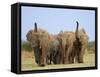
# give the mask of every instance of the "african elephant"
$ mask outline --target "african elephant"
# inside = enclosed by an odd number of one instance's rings
[[[57,62],[58,59],[54,59],[57,57],[59,50],[59,44],[60,44],[56,37],[54,35],[50,35],[49,44],[47,56],[47,63],[50,64],[51,64],[52,61],[54,65],[55,64],[59,64]],[[48,63],[48,61],[49,61],[49,62]]]
[[[26,36],[28,41],[30,42],[34,51],[35,56],[35,60],[38,65],[41,66],[45,66],[47,64],[51,64],[52,61],[55,65],[57,63],[55,59],[54,61],[55,55],[57,56],[57,52],[59,51],[59,41],[57,41],[57,39],[53,36],[52,36],[46,31],[42,29],[37,29],[37,25],[35,22],[35,29],[34,30],[30,30],[27,34]]]
[[[78,30],[78,27],[79,25],[77,21],[77,25],[76,32],[67,32],[69,31],[62,32],[58,34],[59,37],[58,38],[60,42],[61,47],[63,55],[63,63],[66,64],[70,63],[74,63],[74,60],[78,62],[79,63],[83,62],[84,51],[85,51],[86,46],[88,38],[84,29],[80,30]]]
[[[85,62],[83,60],[83,58],[85,51],[88,41],[88,36],[83,28],[79,30],[78,29],[79,23],[77,21],[77,27],[75,35],[76,39],[74,42],[73,50],[74,49],[73,51],[76,52],[74,54],[76,62],[81,63]]]
[[[61,32],[59,39],[61,42],[60,43],[63,55],[63,63],[66,64],[70,63],[70,56],[72,52],[73,44],[73,43],[75,39],[74,33],[72,32],[63,32],[62,34]]]
[[[46,56],[47,52],[48,44],[49,35],[48,32],[42,29],[37,29],[37,23],[35,23],[35,29],[34,30],[30,30],[27,34],[26,36],[28,41],[30,42],[33,49],[34,50],[35,58],[36,63],[40,66],[44,66],[46,63]]]

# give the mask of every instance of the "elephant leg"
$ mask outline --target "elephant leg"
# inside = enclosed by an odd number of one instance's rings
[[[58,62],[59,60],[59,64],[65,64],[66,59],[65,58],[65,53],[61,53],[63,52],[59,53],[59,57],[58,55],[59,59]]]
[[[55,59],[55,64],[59,64],[60,62],[59,63],[60,59],[59,61],[59,56],[57,55]]]
[[[68,51],[65,51],[66,56],[65,57],[65,63],[68,64],[70,63],[71,55],[72,50],[72,46],[69,46],[67,50]]]
[[[58,55],[54,56],[52,62],[53,60],[53,64],[57,64],[58,59]]]
[[[83,63],[83,54],[79,54],[78,59],[78,63]]]
[[[78,55],[78,63],[83,63],[84,61],[83,60],[85,49],[86,48],[82,47],[79,54]]]
[[[75,62],[79,63],[79,56],[77,55],[75,55]]]
[[[39,66],[40,64],[40,53],[41,55],[39,48],[38,47],[34,47],[33,49],[34,51],[35,61]]]
[[[41,51],[40,62],[40,66],[45,66],[46,64],[46,57],[47,59],[46,49],[44,49],[45,47],[44,48],[42,47]]]
[[[73,51],[71,51],[69,55],[69,61],[70,65],[72,63],[74,63],[74,56],[75,58],[74,54],[75,55]]]
[[[53,61],[54,64],[63,64],[63,57],[62,53],[58,51],[56,55],[54,56]]]
[[[52,64],[53,56],[54,55],[50,54],[50,64]]]
[[[61,55],[59,52],[59,56],[57,57],[59,57],[58,62],[59,60],[59,64],[65,64],[65,57],[62,52]]]
[[[58,52],[54,57],[53,60],[54,65],[55,64],[59,64],[60,62],[60,56]]]
[[[57,59],[56,58],[58,57],[54,57],[53,60],[53,64],[57,64]]]
[[[72,56],[72,61],[70,62],[74,63],[74,56]]]
[[[71,63],[69,64],[74,63],[74,56],[70,56],[69,59],[69,63]]]
[[[50,57],[51,56],[47,55],[46,62],[49,66],[50,64]]]
[[[79,63],[79,59],[80,51],[78,47],[76,47],[74,58],[75,58],[75,62],[78,63]]]
[[[82,56],[81,51],[77,50],[78,53],[75,55],[75,62],[79,63],[83,63],[83,54]]]
[[[78,56],[78,63],[83,63],[83,56],[81,55],[82,56]]]
[[[64,61],[65,59],[65,64],[69,64],[70,57],[68,53],[67,53],[65,58]]]
[[[68,57],[69,63],[67,64],[71,64],[72,60],[72,56],[70,52],[68,56],[70,57]]]
[[[74,63],[74,61],[76,53],[75,48],[73,47],[71,52],[70,53],[70,58],[69,62],[72,63]]]
[[[61,59],[63,64],[67,63],[66,62],[66,53],[65,49],[66,51],[66,47],[65,43],[61,43],[63,44],[61,45],[59,53],[61,53],[59,55]]]

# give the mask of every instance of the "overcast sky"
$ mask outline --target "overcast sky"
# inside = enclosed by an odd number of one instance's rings
[[[31,29],[34,29],[34,22],[37,22],[38,26],[38,27],[42,28],[46,30],[50,33],[55,34],[59,33],[61,31],[75,31],[76,27],[76,21],[80,21],[79,22],[80,27],[82,27],[86,30],[86,34],[87,33],[89,37],[89,41],[94,41],[95,39],[95,11],[91,10],[86,10],[70,9],[49,8],[37,7],[32,7],[22,6],[21,9],[21,28],[22,26],[21,30],[22,28],[21,33],[22,34],[21,37],[22,35],[21,39],[25,41],[26,41],[26,36],[27,32]]]

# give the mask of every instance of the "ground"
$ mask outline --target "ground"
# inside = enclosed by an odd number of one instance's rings
[[[34,53],[33,52],[23,51],[22,51],[21,55],[22,53],[21,58],[21,69],[22,71],[29,70],[37,70],[50,69],[54,69],[67,68],[74,68],[78,67],[76,68],[83,67],[90,67],[95,66],[95,54],[94,53],[88,54],[90,53],[85,53],[84,58],[84,63],[80,63],[68,64],[62,64],[52,65],[54,64],[50,65],[46,65],[45,67],[41,67],[37,66],[37,64],[35,62]]]

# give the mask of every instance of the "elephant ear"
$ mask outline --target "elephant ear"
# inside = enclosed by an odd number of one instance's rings
[[[31,42],[32,36],[32,34],[33,30],[30,30],[26,35],[27,40]]]
[[[77,25],[75,34],[76,38],[77,40],[78,38],[78,33],[79,23],[80,22],[76,21]]]
[[[86,29],[82,28],[82,32],[85,34],[86,34],[85,30]]]
[[[37,32],[37,23],[35,21],[34,26],[34,31]]]

